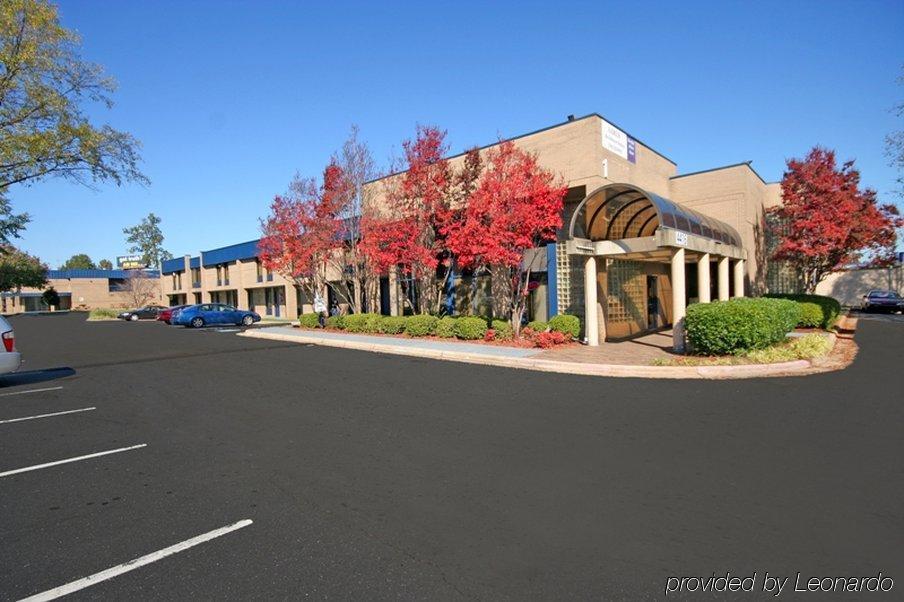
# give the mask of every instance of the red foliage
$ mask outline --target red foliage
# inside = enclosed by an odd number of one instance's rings
[[[563,344],[568,341],[568,337],[563,333],[556,331],[549,331],[536,334],[535,341],[536,346],[542,348],[550,348],[554,346]]]
[[[434,280],[440,257],[447,253],[444,233],[452,214],[450,203],[452,186],[455,182],[447,161],[443,157],[447,149],[444,141],[446,133],[433,126],[418,126],[416,139],[403,142],[405,158],[404,173],[387,180],[386,198],[389,215],[375,216],[362,225],[363,242],[362,247],[370,258],[385,269],[393,265],[404,265],[419,285],[421,305],[419,311],[434,311],[438,302],[439,288]]]
[[[787,261],[796,267],[802,276],[805,288],[811,292],[828,273],[860,260],[865,255],[871,265],[882,265],[892,259],[896,237],[895,229],[903,224],[894,205],[878,205],[875,190],[860,188],[860,173],[853,166],[853,161],[846,162],[838,169],[834,151],[815,146],[804,159],[789,159],[782,183],[783,204],[771,211],[777,218],[779,241],[772,255],[774,259]]]
[[[488,328],[484,336],[484,341],[489,342],[495,341],[495,337],[496,333],[494,329],[490,328]]]
[[[528,292],[530,267],[523,269],[525,254],[527,250],[556,239],[556,231],[562,224],[563,200],[568,188],[558,182],[552,173],[539,166],[535,156],[519,149],[511,141],[505,141],[487,152],[487,168],[481,176],[462,213],[461,219],[448,224],[449,247],[456,257],[460,267],[469,269],[494,268],[494,289],[496,277],[511,280],[499,284],[500,296],[504,298],[505,311],[510,314],[512,324],[517,335]]]
[[[292,279],[310,291],[318,290],[323,283],[327,255],[337,247],[342,222],[337,218],[336,185],[342,180],[339,168],[332,163],[324,170],[324,183],[320,190],[312,179],[297,179],[292,183],[290,195],[276,196],[270,206],[270,215],[262,223],[263,235],[258,246],[262,264],[268,269]]]
[[[471,196],[462,222],[453,226],[450,233],[450,244],[461,266],[467,268],[482,265],[501,265],[515,268],[521,265],[526,250],[546,241],[556,240],[556,228],[561,227],[563,199],[568,188],[555,182],[553,174],[539,167],[534,156],[518,149],[512,142],[506,141],[487,152],[488,168],[480,179],[477,188]]]

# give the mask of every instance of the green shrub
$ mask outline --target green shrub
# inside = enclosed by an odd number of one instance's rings
[[[113,320],[117,319],[118,314],[123,310],[108,308],[96,308],[91,310],[87,319],[90,321]]]
[[[437,317],[430,315],[414,315],[407,318],[407,322],[405,327],[405,331],[409,336],[416,337],[421,337],[434,334],[439,320]]]
[[[544,332],[547,330],[549,326],[547,322],[543,321],[536,320],[528,323],[526,326],[537,333]]]
[[[504,320],[495,319],[491,321],[490,327],[494,330],[496,340],[507,340],[513,338],[514,334],[513,328],[509,322]]]
[[[362,313],[348,315],[344,317],[345,330],[348,332],[359,333],[374,333],[379,332],[380,324],[382,316],[378,314]]]
[[[765,347],[784,340],[786,336],[796,325],[801,317],[798,303],[784,299],[764,298],[738,298],[726,301],[693,304],[687,309],[686,322],[687,338],[696,353],[711,355],[735,354]]]
[[[472,340],[483,339],[488,329],[485,319],[478,317],[466,316],[457,318],[453,329],[456,337],[465,340]]]
[[[769,298],[788,299],[799,303],[814,304],[820,308],[821,314],[821,319],[813,326],[829,329],[833,327],[841,314],[841,305],[839,301],[831,297],[821,295],[799,294],[779,294],[777,293],[764,295]],[[812,322],[812,317],[816,315],[809,312],[813,311],[805,309],[808,320]],[[800,326],[806,326],[802,322]]]
[[[299,316],[299,323],[301,327],[306,328],[317,328],[319,325],[319,314],[315,313],[307,313]]]
[[[455,326],[458,319],[450,316],[445,316],[438,321],[433,332],[439,337],[446,338],[451,338],[455,336]]]
[[[831,349],[831,343],[826,336],[814,333],[792,339],[786,343],[776,345],[763,349],[751,351],[746,357],[753,363],[774,363],[791,361],[803,359],[813,359],[824,355]]]
[[[326,323],[327,327],[342,330],[345,328],[344,320],[345,316],[338,315],[336,316],[331,316],[327,318]]]
[[[403,316],[382,316],[378,323],[378,329],[380,333],[387,334],[399,334],[405,331],[408,318]]]
[[[580,319],[576,316],[564,314],[560,314],[555,316],[549,320],[548,325],[549,329],[554,332],[560,332],[564,334],[569,335],[573,338],[578,338],[581,326]]]
[[[807,328],[816,328],[821,327],[824,318],[822,308],[817,304],[809,302],[798,302],[801,312],[801,317],[797,326]]]

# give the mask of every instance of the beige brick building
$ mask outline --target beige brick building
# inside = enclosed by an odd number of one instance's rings
[[[49,270],[47,274],[48,284],[44,289],[24,288],[19,291],[4,292],[0,299],[3,314],[21,313],[31,311],[45,311],[49,309],[42,301],[43,292],[51,287],[56,290],[60,297],[60,304],[57,310],[107,308],[116,309],[132,307],[137,299],[145,299],[140,304],[161,304],[164,300],[160,294],[160,275],[154,271],[143,272],[146,282],[139,286],[146,294],[133,293],[132,279],[135,271],[117,270],[79,269],[77,270]]]
[[[531,305],[532,318],[542,319],[556,313],[574,313],[586,319],[588,341],[629,336],[681,320],[686,303],[765,291],[765,209],[780,202],[780,185],[767,183],[746,162],[680,175],[676,163],[595,113],[510,139],[521,148],[536,154],[541,164],[561,177],[569,189],[558,242],[538,251],[536,285]],[[267,315],[293,318],[310,307],[290,280],[265,272],[257,260],[256,240],[166,262],[161,282],[164,296],[171,304],[222,301]],[[455,274],[447,306],[451,312],[484,312],[488,304],[480,298],[489,288],[463,274]],[[381,311],[393,315],[404,310],[405,284],[389,274],[380,285]],[[454,167],[463,159],[463,154],[449,158]],[[382,187],[384,180],[375,180],[369,186]],[[572,220],[582,234],[574,234]]]

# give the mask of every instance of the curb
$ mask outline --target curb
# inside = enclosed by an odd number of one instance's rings
[[[250,330],[236,334],[238,336],[283,341],[389,354],[520,369],[591,376],[678,379],[735,379],[808,374],[814,366],[807,359],[771,364],[758,364],[723,366],[654,366],[638,365],[594,364],[525,358],[502,357],[464,352],[400,347],[395,345],[367,343],[349,340],[332,340],[301,335],[289,335]]]

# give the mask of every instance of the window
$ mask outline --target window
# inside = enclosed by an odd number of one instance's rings
[[[182,287],[182,272],[174,272],[172,275],[172,290],[180,290]]]
[[[200,267],[196,268],[191,268],[192,288],[200,288],[201,284],[201,271]]]
[[[256,266],[256,278],[257,282],[263,282],[263,272],[264,270],[261,261],[258,259],[255,260]]]

